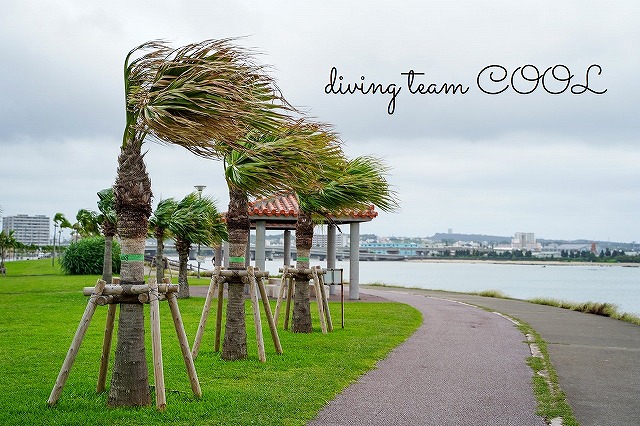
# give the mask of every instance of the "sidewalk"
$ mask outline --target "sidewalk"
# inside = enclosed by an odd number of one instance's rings
[[[464,319],[473,308],[461,307],[457,310],[438,311],[433,303],[431,297],[454,300],[481,306],[506,314],[531,325],[547,343],[551,361],[559,376],[559,385],[564,392],[578,422],[583,426],[595,426],[612,425],[619,426],[640,424],[640,405],[638,401],[640,394],[640,326],[635,325],[600,316],[587,314],[515,300],[491,298],[454,293],[411,289],[369,288],[360,289],[362,293],[369,293],[394,300],[409,299],[411,304],[422,304],[431,311],[429,316],[425,316],[425,326],[433,334],[438,332],[436,325],[431,323],[435,317],[457,333],[469,325]],[[436,339],[433,343],[425,340],[422,350],[430,352],[440,348],[432,348],[427,345],[442,345],[449,342]],[[493,333],[505,333],[501,330],[487,330],[477,327],[476,331],[490,339]],[[530,389],[531,370],[527,378],[512,376]],[[468,351],[474,352],[482,348],[466,340]],[[517,344],[506,333],[500,338],[511,342],[508,346]],[[486,375],[484,368],[474,368],[477,375]],[[495,422],[490,424],[527,424]],[[489,424],[465,422],[460,424]],[[478,401],[476,408],[481,407],[482,402]],[[469,363],[477,362],[470,358]],[[516,340],[522,340],[521,334]],[[453,378],[460,381],[465,378]],[[511,353],[516,357],[521,355]]]
[[[342,425],[401,426],[488,425],[539,426],[545,425],[543,419],[535,414],[536,405],[531,386],[532,371],[525,363],[530,353],[524,337],[510,321],[492,313],[458,303],[400,292],[366,288],[360,294],[373,295],[408,304],[420,310],[424,319],[423,325],[405,342],[393,350],[387,358],[379,362],[376,368],[365,375],[330,402],[309,425],[313,426]]]

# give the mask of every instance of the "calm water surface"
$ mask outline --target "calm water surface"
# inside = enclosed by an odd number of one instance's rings
[[[360,284],[383,283],[391,285],[466,292],[488,290],[498,290],[511,297],[522,299],[541,297],[565,300],[573,302],[609,302],[617,305],[620,311],[640,315],[640,268],[634,267],[588,265],[571,266],[541,265],[496,264],[485,262],[480,263],[428,262],[379,262],[360,262]],[[282,265],[282,260],[266,261],[266,269],[274,276]],[[343,268],[345,280],[349,278],[349,261],[337,262],[337,268]],[[326,267],[326,262],[315,262],[311,264]],[[211,262],[201,265],[207,269],[212,269]]]

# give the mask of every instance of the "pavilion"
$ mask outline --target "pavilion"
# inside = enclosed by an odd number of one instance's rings
[[[282,230],[284,234],[284,265],[289,265],[291,261],[291,230],[295,230],[299,206],[295,194],[288,193],[266,198],[262,198],[249,202],[248,212],[251,225],[251,229],[256,229],[255,265],[264,271],[266,262],[265,244],[266,230]],[[350,263],[349,286],[349,298],[353,300],[359,299],[359,239],[360,235],[359,226],[361,222],[369,222],[379,214],[375,211],[374,205],[365,210],[343,210],[337,215],[331,218],[333,223],[328,224],[327,237],[327,269],[335,269],[336,259],[336,251],[335,247],[336,235],[336,225],[348,224],[350,228],[350,244],[349,251]]]

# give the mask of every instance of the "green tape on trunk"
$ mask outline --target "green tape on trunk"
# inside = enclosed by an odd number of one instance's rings
[[[237,263],[244,263],[245,261],[245,257],[230,257],[229,260],[230,262]]]
[[[299,256],[301,257],[297,257],[297,261],[306,262],[310,261],[309,260],[309,257],[305,257]]]
[[[121,261],[144,261],[144,254],[121,254],[120,257]]]

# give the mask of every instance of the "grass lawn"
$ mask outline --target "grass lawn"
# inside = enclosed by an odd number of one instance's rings
[[[303,425],[342,389],[372,367],[394,347],[406,339],[422,322],[419,312],[409,306],[395,303],[348,303],[345,307],[345,329],[340,329],[339,304],[332,304],[335,332],[324,335],[320,332],[316,307],[312,306],[314,333],[307,335],[278,330],[285,354],[276,355],[265,320],[263,325],[267,358],[264,364],[258,361],[250,307],[247,302],[247,325],[249,360],[225,363],[213,349],[215,313],[213,305],[198,358],[195,363],[203,393],[201,400],[193,397],[167,303],[161,302],[161,325],[165,383],[167,390],[167,410],[159,413],[154,407],[134,409],[106,409],[107,392],[100,394],[95,393],[107,307],[98,307],[59,401],[55,407],[49,408],[46,403],[88,300],[81,292],[82,286],[94,286],[97,276],[65,276],[47,259],[6,263],[8,276],[0,276],[0,357],[3,369],[0,379],[0,424],[58,425],[132,425],[136,424],[209,425]],[[204,302],[203,297],[179,300],[189,342],[193,342]],[[153,382],[149,328],[147,323],[147,353],[150,382]],[[190,284],[209,282],[205,280],[190,280]]]

